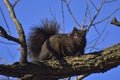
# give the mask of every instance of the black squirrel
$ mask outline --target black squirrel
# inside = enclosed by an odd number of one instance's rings
[[[56,59],[60,59],[66,56],[78,56],[84,54],[84,52],[86,44],[86,31],[84,30],[78,30],[77,28],[73,28],[72,32],[68,34],[61,34],[59,33],[59,29],[60,27],[56,21],[51,21],[45,20],[47,21],[43,21],[41,26],[32,28],[32,31],[29,38],[28,43],[28,48],[30,55],[30,56],[32,59],[33,60],[41,61],[42,60]]]

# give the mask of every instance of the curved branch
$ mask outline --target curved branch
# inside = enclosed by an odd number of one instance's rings
[[[26,75],[38,75],[40,79],[41,77],[42,79],[47,77],[48,78],[64,78],[70,76],[80,75],[88,73],[96,73],[105,72],[113,68],[118,66],[119,64],[120,66],[120,43],[118,44],[117,44],[113,46],[98,52],[94,52],[94,54],[92,53],[93,54],[82,55],[79,57],[65,57],[64,59],[60,60],[52,60],[41,62],[37,62],[29,63],[22,65],[16,64],[18,63],[11,65],[2,65],[1,63],[0,68],[0,74],[8,76],[19,77],[24,77]]]
[[[101,9],[102,9],[103,6],[105,2],[105,0],[102,0],[102,2],[96,11],[92,19],[88,25],[87,27],[89,32],[89,30],[90,28],[93,23],[99,14]]]
[[[5,23],[8,29],[9,35],[11,33],[10,30],[9,26],[6,19],[2,9],[0,5],[0,11],[4,20]]]
[[[15,0],[14,5],[13,3],[13,8],[17,5],[20,0]]]
[[[26,40],[25,36],[24,31],[21,24],[16,17],[13,7],[9,1],[10,0],[3,0],[8,9],[9,12],[12,20],[15,24],[18,31],[19,39],[19,40],[21,43],[21,53],[20,64],[27,63],[27,47]]]
[[[18,39],[7,34],[7,32],[5,30],[1,25],[0,27],[0,36],[12,41],[13,41],[20,44],[20,43],[19,39]]]
[[[81,26],[74,16],[70,8],[68,3],[65,1],[67,0],[63,0],[66,5],[67,8],[69,13],[70,13],[70,15],[75,23],[80,27],[81,27]]]
[[[92,24],[93,25],[99,24],[100,23],[108,19],[113,15],[120,10],[120,7],[119,7],[116,9],[109,15],[99,21]]]

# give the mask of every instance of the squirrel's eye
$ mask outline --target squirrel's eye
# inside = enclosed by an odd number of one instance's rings
[[[77,38],[77,34],[74,34],[74,38]]]

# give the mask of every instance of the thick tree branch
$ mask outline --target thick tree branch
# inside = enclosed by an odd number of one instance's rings
[[[0,28],[0,36],[12,41],[13,41],[20,44],[20,41],[16,38],[9,35],[7,33],[3,27],[1,25]]]
[[[25,75],[30,76],[40,75],[39,76],[39,78],[64,78],[70,76],[80,75],[88,73],[96,73],[105,72],[113,68],[118,66],[119,64],[120,66],[120,43],[118,44],[117,44],[104,50],[98,52],[94,52],[94,55],[93,53],[91,54],[83,55],[79,57],[65,57],[64,59],[60,60],[52,60],[41,62],[37,62],[29,63],[22,65],[16,64],[18,63],[11,65],[2,65],[1,63],[0,68],[0,74],[8,76],[19,77],[24,77]]]
[[[22,27],[22,26],[16,17],[13,7],[9,1],[10,0],[3,0],[8,9],[9,12],[12,20],[15,24],[18,31],[19,39],[19,40],[21,44],[21,53],[20,64],[26,63],[27,61],[27,49],[26,40],[23,28]]]

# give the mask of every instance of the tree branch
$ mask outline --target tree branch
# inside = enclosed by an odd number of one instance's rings
[[[87,29],[88,27],[88,32],[90,28],[93,23],[99,14],[101,9],[102,9],[103,6],[105,2],[105,0],[102,0],[102,2],[96,11],[92,19],[88,25]]]
[[[1,63],[0,68],[0,74],[8,76],[19,77],[24,77],[26,75],[37,75],[40,77],[38,78],[46,79],[46,75],[48,79],[49,78],[63,78],[71,76],[80,75],[88,73],[96,73],[105,72],[113,68],[118,66],[119,64],[120,66],[120,43],[118,44],[117,44],[113,46],[98,52],[95,52],[90,54],[84,55],[79,56],[81,57],[65,57],[64,59],[60,60],[52,60],[41,62],[37,62],[29,63],[22,65],[16,64],[18,63],[11,65],[2,65]]]
[[[87,74],[85,74],[78,76],[78,78],[74,80],[81,80],[90,75],[88,72]]]
[[[20,0],[15,0],[14,5],[13,3],[13,8],[17,5]]]
[[[81,27],[81,26],[74,16],[69,6],[69,5],[66,0],[63,0],[66,5],[67,8],[69,13],[70,13],[70,15],[75,23],[80,27]]]
[[[18,31],[19,39],[19,40],[21,44],[21,53],[20,64],[27,63],[27,49],[26,40],[25,36],[24,31],[21,24],[16,17],[13,7],[9,1],[7,0],[3,0],[8,9],[9,12],[12,20],[15,24]]]
[[[1,25],[0,28],[0,36],[5,38],[6,39],[13,41],[20,44],[20,43],[19,39],[18,39],[7,34],[7,33],[3,27]]]
[[[111,22],[111,24],[115,25],[120,27],[120,22],[117,22],[119,21],[115,18],[113,18]]]
[[[98,24],[108,19],[113,15],[120,10],[120,7],[118,7],[118,8],[114,10],[111,14],[105,17],[99,21],[96,22],[91,25],[94,25]]]
[[[8,29],[9,35],[11,33],[10,30],[9,26],[6,19],[2,9],[0,5],[0,11],[3,17],[5,23]]]

